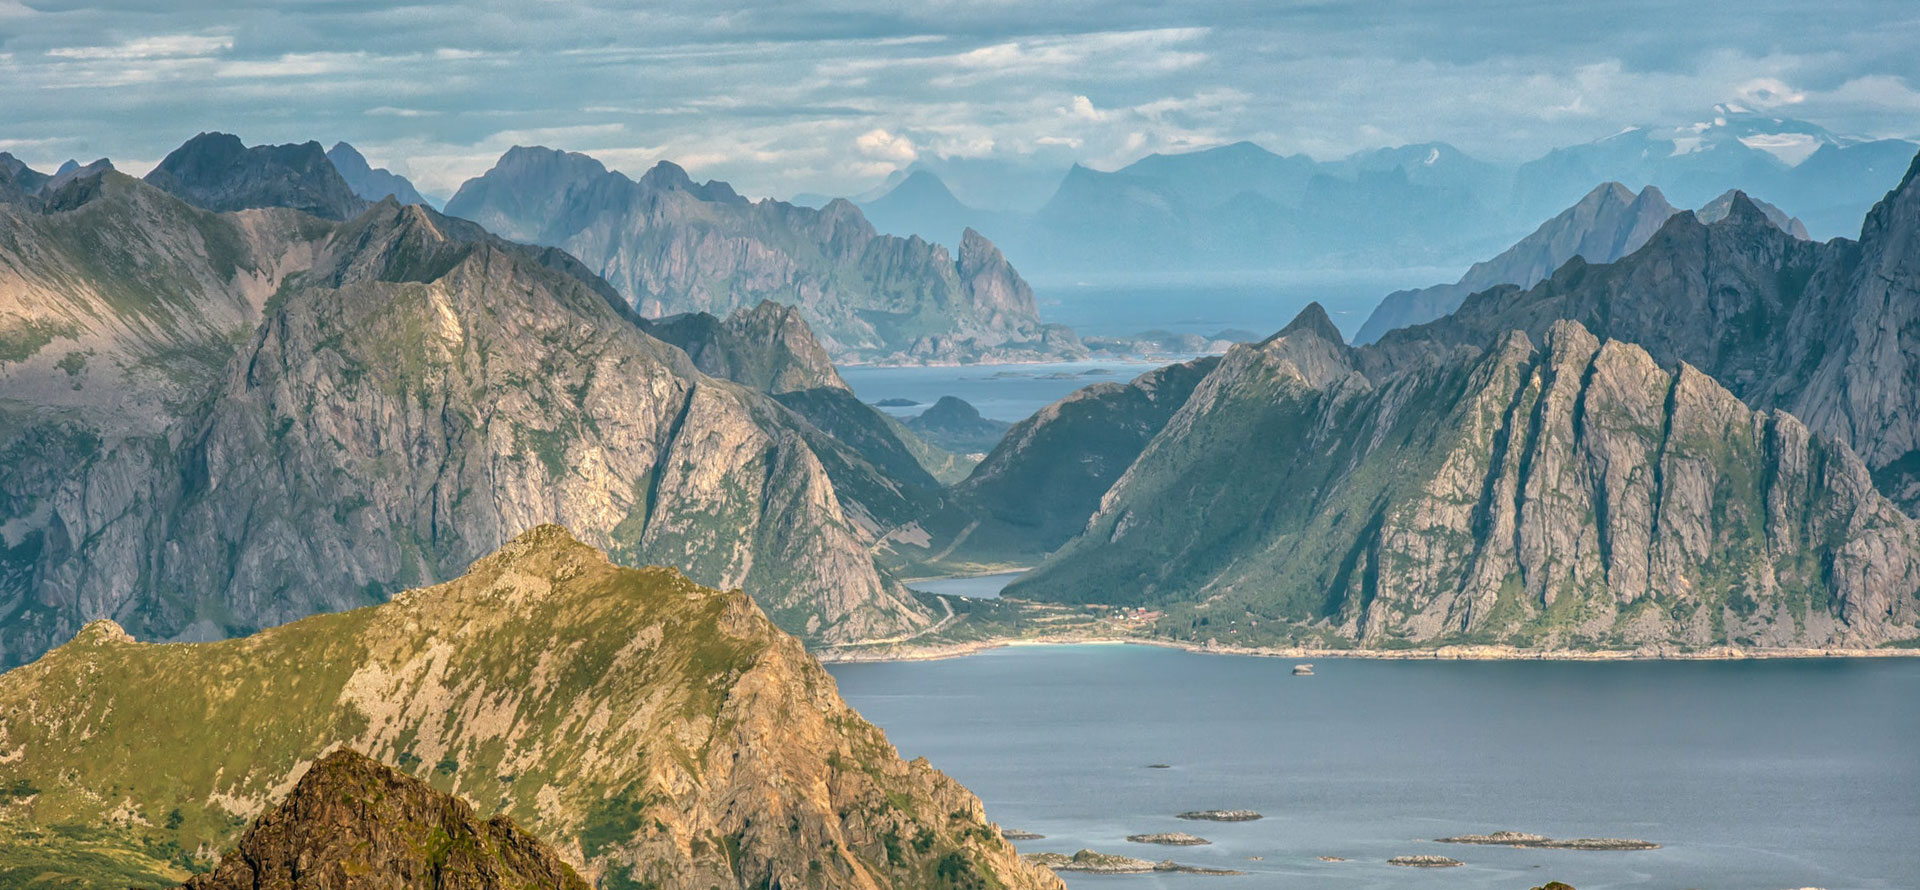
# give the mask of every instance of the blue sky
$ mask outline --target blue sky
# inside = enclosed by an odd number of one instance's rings
[[[250,143],[343,139],[443,195],[518,142],[582,150],[634,173],[663,157],[757,195],[860,191],[917,158],[954,155],[1060,168],[1076,160],[1109,170],[1144,155],[1250,139],[1277,151],[1328,158],[1383,145],[1442,140],[1484,157],[1519,160],[1638,124],[1685,124],[1727,100],[1861,136],[1920,136],[1920,5],[1906,0],[1708,3],[1412,2],[945,2],[882,4],[821,0],[775,3],[478,2],[458,5],[337,0],[267,3],[232,0],[0,0],[0,148],[41,166],[105,155],[137,173],[199,130],[230,130]]]

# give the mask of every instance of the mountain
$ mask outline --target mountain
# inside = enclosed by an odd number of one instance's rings
[[[1569,202],[1585,183],[1615,179],[1633,186],[1656,184],[1680,206],[1701,206],[1732,187],[1772,197],[1802,219],[1813,236],[1822,239],[1853,231],[1864,214],[1899,175],[1917,146],[1902,140],[1861,140],[1840,136],[1811,123],[1774,116],[1733,105],[1719,105],[1703,120],[1676,126],[1637,126],[1593,142],[1554,150],[1519,167],[1513,180],[1513,207],[1538,213]]]
[[[1531,289],[1498,288],[1470,297],[1452,316],[1382,337],[1383,355],[1418,356],[1485,342],[1501,330],[1520,329],[1537,338],[1559,319],[1575,319],[1602,337],[1640,344],[1663,366],[1686,361],[1721,382],[1751,406],[1788,411],[1819,434],[1852,447],[1875,472],[1882,488],[1911,510],[1920,504],[1920,342],[1920,157],[1905,179],[1868,214],[1858,241],[1804,242],[1784,233],[1744,196],[1734,198],[1727,218],[1708,226],[1691,214],[1674,215],[1641,250],[1609,266],[1574,261]]]
[[[1920,634],[1920,527],[1874,490],[1865,464],[1846,446],[1821,439],[1785,411],[1755,411],[1690,364],[1669,372],[1635,344],[1598,339],[1574,321],[1555,322],[1539,342],[1518,331],[1379,376],[1312,310],[1285,333],[1229,352],[1102,500],[1083,533],[1007,590],[1010,596],[1166,609],[1155,631],[1182,640],[1376,648],[1482,643],[1541,648],[1756,646],[1871,646]]]
[[[826,352],[795,308],[764,300],[756,306],[735,310],[723,320],[705,312],[689,313],[643,322],[644,328],[655,337],[680,347],[703,373],[775,395],[820,388],[848,389]]]
[[[255,820],[234,849],[223,855],[217,869],[186,881],[181,890],[254,890],[268,886],[299,890],[351,886],[355,880],[377,875],[383,887],[431,889],[524,887],[583,890],[590,888],[552,848],[522,830],[504,815],[482,820],[470,804],[353,751],[340,748],[314,762],[277,806]]]
[[[976,227],[991,227],[990,214],[964,205],[933,172],[919,168],[879,198],[858,204],[860,210],[877,231],[900,236],[918,236],[925,240],[937,243],[952,239],[955,235]]]
[[[889,526],[911,520],[939,487],[963,477],[973,464],[923,440],[897,420],[860,401],[842,379],[796,309],[766,300],[754,307],[736,310],[723,320],[706,313],[689,313],[640,323],[652,335],[685,351],[704,374],[727,379],[768,394],[822,433],[866,461],[882,475],[877,477],[851,468],[836,473],[831,449],[822,452],[842,497],[871,504],[891,504],[902,509],[867,517],[866,522]],[[851,482],[860,476],[893,490],[862,499]]]
[[[743,587],[783,624],[817,641],[893,635],[928,623],[927,610],[873,564],[873,537],[923,509],[915,499],[938,485],[910,454],[900,464],[920,474],[904,482],[765,393],[702,374],[683,351],[651,336],[605,283],[560,251],[506,243],[465,222],[387,200],[343,225],[279,208],[218,215],[193,208],[137,180],[110,173],[64,187],[42,212],[1,204],[10,240],[0,251],[0,419],[0,520],[5,529],[0,571],[0,662],[28,661],[93,617],[114,617],[143,639],[215,638],[379,600],[395,590],[448,577],[525,527],[562,519],[626,562],[674,565],[706,584]]]
[[[1012,424],[982,417],[970,403],[953,396],[943,396],[924,411],[906,421],[906,426],[927,441],[953,452],[983,454],[992,450]]]
[[[1057,878],[1021,863],[971,793],[921,760],[904,762],[882,734],[839,699],[831,676],[743,594],[700,587],[673,570],[620,568],[555,525],[526,532],[452,582],[403,593],[385,604],[311,618],[217,644],[137,644],[110,621],[97,621],[32,665],[0,675],[0,727],[9,746],[0,781],[10,792],[0,828],[55,853],[81,841],[108,847],[135,861],[172,857],[196,869],[234,843],[246,821],[285,804],[313,763],[346,746],[439,791],[468,799],[481,816],[507,816],[596,886],[702,890],[711,887],[1060,888]],[[358,803],[294,798],[291,807],[405,812],[423,799],[408,781],[399,799]],[[96,879],[78,886],[126,886]]]
[[[650,316],[699,310],[719,315],[769,299],[796,306],[836,360],[910,362],[1077,356],[1086,354],[1071,332],[1039,322],[1030,290],[992,244],[976,233],[963,234],[957,255],[921,239],[880,236],[852,204],[837,200],[818,210],[770,200],[749,203],[723,182],[696,184],[677,166],[662,161],[636,182],[586,156],[540,148],[517,147],[507,152],[491,171],[464,184],[447,206],[449,214],[471,219],[514,240],[563,247],[600,272],[639,310]]]
[[[384,168],[372,168],[363,156],[351,145],[343,141],[336,143],[325,155],[355,195],[368,201],[376,202],[389,196],[394,197],[401,204],[423,204],[431,206],[431,202],[422,196],[407,179]]]
[[[1430,321],[1452,312],[1472,293],[1505,284],[1531,287],[1577,255],[1596,263],[1610,262],[1638,249],[1676,210],[1658,189],[1648,185],[1637,195],[1616,181],[1601,185],[1493,259],[1474,264],[1455,284],[1394,292],[1386,296],[1353,338],[1355,344],[1373,343],[1390,330]]]
[[[344,220],[360,214],[368,202],[355,195],[316,142],[300,144],[245,146],[237,136],[220,133],[200,133],[169,154],[145,177],[146,181],[195,205],[216,212],[281,206],[331,220]]]
[[[1789,215],[1777,206],[1747,195],[1736,189],[1731,189],[1704,205],[1694,213],[1700,222],[1710,224],[1724,219],[1732,212],[1733,204],[1737,197],[1743,197],[1759,209],[1767,220],[1776,227],[1800,240],[1811,240],[1806,227],[1802,221]],[[1611,260],[1594,260],[1594,262],[1611,262]]]
[[[1011,427],[977,468],[954,486],[935,510],[890,535],[885,542],[893,560],[919,573],[959,572],[1035,564],[1083,530],[1106,492],[1180,408],[1196,386],[1219,361],[1215,356],[1150,371],[1125,384],[1104,382],[1084,387]]]
[[[1639,249],[1677,211],[1654,186],[1644,187],[1638,195],[1617,182],[1603,184],[1494,259],[1476,264],[1456,283],[1388,294],[1352,340],[1357,346],[1374,342],[1390,330],[1424,323],[1451,313],[1471,294],[1506,284],[1528,289],[1577,256],[1590,263],[1610,263]],[[1801,240],[1808,238],[1805,225],[1776,206],[1748,198],[1775,226]],[[1711,223],[1727,217],[1738,191],[1728,191],[1695,212],[1700,222]]]
[[[0,152],[0,203],[24,203],[37,206],[40,199],[50,195],[74,180],[88,178],[115,169],[110,161],[103,157],[83,166],[71,158],[50,175],[38,172],[8,153]]]

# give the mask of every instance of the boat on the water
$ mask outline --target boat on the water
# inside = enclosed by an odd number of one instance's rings
[[[1313,676],[1313,666],[1309,663],[1303,663],[1297,664],[1291,669],[1294,676]]]

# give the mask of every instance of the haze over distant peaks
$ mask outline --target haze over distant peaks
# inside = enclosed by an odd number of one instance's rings
[[[355,194],[366,200],[375,202],[392,195],[400,204],[424,204],[435,207],[435,203],[422,196],[407,179],[384,168],[372,168],[363,156],[351,145],[343,141],[337,143],[325,154]]]

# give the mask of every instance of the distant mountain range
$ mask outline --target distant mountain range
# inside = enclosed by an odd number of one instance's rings
[[[1431,321],[1454,311],[1471,294],[1505,284],[1529,288],[1578,255],[1589,263],[1609,263],[1639,249],[1677,211],[1658,188],[1649,185],[1636,194],[1618,182],[1602,185],[1491,260],[1475,263],[1457,283],[1388,294],[1352,338],[1355,344],[1372,343],[1390,330]],[[1806,226],[1770,204],[1753,201],[1773,224],[1798,238],[1807,240]],[[1713,222],[1726,217],[1738,192],[1728,191],[1695,213],[1702,222]]]
[[[337,142],[325,155],[357,196],[368,201],[376,202],[391,196],[402,204],[418,204],[437,207],[438,203],[423,197],[406,178],[383,168],[373,168],[354,147],[345,142]]]
[[[903,362],[1038,359],[1084,356],[1086,351],[1069,330],[1040,322],[1030,289],[992,243],[973,231],[957,232],[957,252],[922,239],[880,236],[851,203],[837,200],[818,210],[770,200],[750,202],[722,182],[694,183],[681,168],[664,161],[635,181],[582,154],[516,146],[485,174],[467,182],[446,205],[449,214],[471,219],[513,240],[565,248],[607,278],[642,314],[654,316],[697,310],[719,315],[769,299],[795,305],[831,353],[840,361]]]
[[[1439,142],[1375,150],[1328,162],[1275,154],[1251,143],[1145,158],[1111,173],[1074,166],[1050,185],[1048,201],[1031,211],[966,204],[925,163],[881,194],[859,201],[881,231],[949,239],[969,226],[1004,244],[1020,269],[1050,281],[1160,279],[1322,268],[1397,268],[1459,264],[1494,253],[1602,182],[1620,182],[1633,191],[1654,185],[1679,206],[1703,206],[1733,188],[1765,198],[1802,221],[1812,237],[1823,239],[1852,232],[1868,208],[1898,180],[1917,145],[1903,140],[1862,140],[1839,136],[1811,124],[1720,105],[1707,120],[1679,127],[1641,127],[1515,165],[1481,161]]]
[[[1471,295],[1450,315],[1351,348],[1317,305],[1270,339],[1117,385],[1090,386],[1023,422],[907,536],[888,536],[889,561],[950,572],[1040,562],[1005,592],[1008,597],[1157,609],[1152,635],[1195,643],[1385,648],[1486,644],[1524,648],[1664,651],[1715,646],[1872,648],[1920,638],[1920,385],[1920,157],[1866,217],[1858,240],[1804,241],[1791,220],[1736,192],[1701,214],[1672,211],[1657,192],[1607,185],[1569,214],[1613,223],[1528,244],[1541,263],[1588,236],[1609,251],[1634,238],[1646,243],[1610,264],[1575,256],[1529,288],[1506,283]]]

